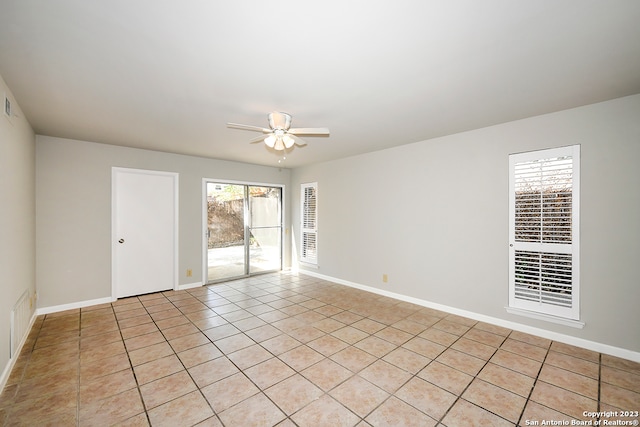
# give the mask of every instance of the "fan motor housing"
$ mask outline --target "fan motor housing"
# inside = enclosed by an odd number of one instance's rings
[[[278,112],[273,112],[268,115],[269,126],[273,129],[279,129],[288,130],[291,125],[291,115],[286,113]]]

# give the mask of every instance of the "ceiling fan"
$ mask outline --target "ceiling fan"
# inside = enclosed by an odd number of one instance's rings
[[[256,126],[232,123],[227,123],[227,127],[237,129],[258,132],[262,132],[261,136],[251,140],[250,143],[255,143],[263,141],[269,147],[279,151],[289,149],[295,145],[301,147],[308,145],[299,136],[329,136],[329,128],[291,128],[291,115],[283,112],[273,112],[268,115],[269,128],[265,128]]]

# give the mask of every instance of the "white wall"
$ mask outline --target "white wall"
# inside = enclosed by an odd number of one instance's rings
[[[318,181],[319,269],[300,268],[321,275],[471,312],[640,353],[640,276],[638,269],[640,252],[640,94],[605,102],[353,157],[296,169],[292,172],[294,245],[299,248],[300,183]],[[508,155],[512,153],[581,143],[581,318],[586,324],[582,330],[505,313],[508,304]],[[388,274],[389,283],[382,283],[382,274]]]
[[[111,180],[112,166],[165,171],[179,173],[179,285],[203,282],[202,178],[285,185],[285,219],[289,220],[288,197],[290,170],[158,152],[42,136],[36,137],[37,262],[37,282],[39,297],[38,308],[50,308],[111,297]],[[186,277],[186,269],[192,269],[193,277]],[[289,244],[284,252],[288,259]]]
[[[0,114],[0,369],[4,369],[9,363],[10,321],[10,313],[15,303],[25,290],[29,290],[31,295],[35,295],[35,136],[4,80],[0,76],[0,100],[2,107]],[[4,114],[4,96],[5,92],[12,103],[12,109],[15,114],[9,121]]]

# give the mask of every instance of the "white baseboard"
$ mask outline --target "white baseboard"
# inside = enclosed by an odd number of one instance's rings
[[[35,311],[37,315],[49,314],[68,310],[86,307],[101,304],[114,302],[118,299],[114,297],[105,297],[101,298],[54,306],[39,308]],[[203,286],[201,281],[189,284],[179,285],[176,290],[181,290],[199,287]]]
[[[179,285],[178,286],[176,290],[182,290],[195,288],[204,286],[202,282],[194,282],[194,283]]]
[[[297,269],[296,272],[351,287],[403,301],[449,313],[469,318],[513,330],[538,336],[552,340],[633,361],[640,362],[640,353],[630,350],[588,340],[522,324],[440,304],[360,284],[302,269]]]
[[[54,306],[39,308],[35,311],[37,315],[49,314],[68,310],[86,307],[99,304],[110,303],[116,300],[109,297],[102,298],[84,301]]]
[[[19,356],[36,319],[37,315],[35,311],[34,312],[27,327],[27,331],[22,338],[21,341],[17,347],[13,357],[10,358],[5,367],[0,378],[0,393],[3,390],[14,366]]]

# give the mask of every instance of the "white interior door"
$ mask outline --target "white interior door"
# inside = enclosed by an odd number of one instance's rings
[[[177,282],[177,189],[178,175],[174,173],[118,168],[113,168],[112,176],[113,182],[113,194],[112,221],[113,225],[112,262],[112,292],[116,298],[174,289]]]

